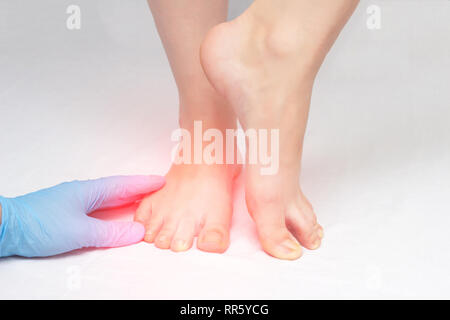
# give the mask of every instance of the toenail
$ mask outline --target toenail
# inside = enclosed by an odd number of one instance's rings
[[[177,250],[184,250],[187,248],[187,244],[186,241],[182,240],[176,240],[174,244],[174,248]]]
[[[145,235],[144,240],[147,241],[152,241],[154,234],[153,232],[147,232]]]
[[[286,251],[289,253],[296,251],[297,251],[300,249],[300,245],[296,242],[290,239],[286,240],[281,244],[281,246],[285,252]]]
[[[166,241],[167,239],[167,237],[163,235],[163,236],[158,237],[158,239],[157,239],[159,243],[162,243]]]
[[[223,237],[221,233],[216,231],[208,231],[203,238],[203,242],[210,243],[221,243]]]
[[[320,240],[316,240],[313,244],[312,246],[312,250],[314,250],[320,247],[321,242]]]
[[[324,237],[324,233],[322,228],[319,228],[318,233],[319,238],[322,239]]]

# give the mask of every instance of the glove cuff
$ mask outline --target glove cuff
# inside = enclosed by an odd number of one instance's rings
[[[1,214],[0,235],[0,257],[3,257],[3,245],[4,241],[7,236],[7,231],[10,206],[9,207],[9,202],[7,198],[0,196]]]
[[[17,225],[16,219],[14,214],[16,210],[14,199],[0,196],[0,202],[2,209],[2,215],[0,229],[0,258],[14,255],[17,244],[18,239],[20,238],[18,233],[16,232],[17,228],[15,225]]]

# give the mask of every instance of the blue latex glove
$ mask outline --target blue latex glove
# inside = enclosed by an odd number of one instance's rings
[[[136,222],[104,221],[87,216],[97,209],[105,209],[133,203],[149,193],[162,187],[165,183],[163,177],[155,176],[118,176],[95,180],[70,182],[15,198],[8,198],[0,197],[0,203],[2,207],[2,220],[0,228],[0,257],[15,255],[27,257],[50,256],[85,247],[116,247],[128,245],[139,242],[143,239],[145,232],[144,226]]]

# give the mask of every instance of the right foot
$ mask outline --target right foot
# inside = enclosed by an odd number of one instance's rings
[[[246,200],[249,211],[255,222],[263,249],[272,256],[283,259],[298,259],[302,253],[301,246],[311,249],[316,249],[320,246],[323,235],[323,229],[318,223],[312,207],[300,189],[299,180],[302,145],[307,119],[314,78],[326,53],[329,40],[322,42],[308,42],[309,38],[290,33],[290,29],[280,26],[272,32],[265,24],[261,26],[257,20],[248,13],[244,13],[241,17],[229,22],[221,24],[212,29],[204,40],[201,51],[201,60],[205,73],[216,90],[226,98],[238,117],[244,129],[280,129],[280,168],[276,175],[260,175],[260,165],[248,165],[246,169]],[[306,40],[299,44],[298,39]]]

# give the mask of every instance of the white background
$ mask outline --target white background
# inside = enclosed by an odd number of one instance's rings
[[[450,1],[441,0],[431,1],[388,0],[384,1],[363,1],[330,54],[317,79],[305,147],[301,183],[325,228],[324,246],[318,251],[305,253],[302,259],[294,262],[278,261],[264,254],[259,246],[253,225],[244,208],[241,181],[237,185],[231,247],[224,255],[206,254],[195,249],[179,254],[160,250],[144,243],[125,248],[102,250],[85,250],[45,259],[6,258],[0,260],[0,298],[210,298],[238,299],[245,298],[450,298],[450,147],[450,62]],[[145,0],[46,0],[32,1],[0,0],[0,195],[15,196],[68,180],[92,178],[116,174],[165,173],[169,166],[171,147],[170,134],[177,126],[177,91]],[[82,30],[69,31],[66,27],[66,9],[71,3],[81,6]],[[367,6],[378,4],[382,11],[382,29],[370,31],[366,26]],[[250,1],[231,1],[232,16],[239,14]],[[132,209],[112,216],[131,219]]]

